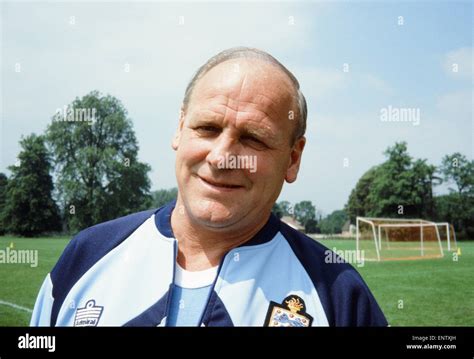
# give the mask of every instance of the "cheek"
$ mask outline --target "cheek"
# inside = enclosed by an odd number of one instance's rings
[[[267,156],[261,155],[257,156],[257,169],[255,173],[248,173],[254,183],[259,183],[266,187],[270,186],[274,184],[278,184],[283,181],[286,174],[286,167],[287,160],[285,154],[281,154],[274,156]]]
[[[181,140],[179,147],[177,151],[177,161],[182,164],[186,164],[188,166],[203,161],[206,157],[209,151],[209,144],[204,141],[197,139],[184,136]]]

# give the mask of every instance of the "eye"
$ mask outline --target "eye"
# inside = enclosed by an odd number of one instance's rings
[[[243,136],[242,135],[241,140],[246,142],[250,142],[252,146],[256,147],[263,148],[267,147],[265,143],[264,143],[260,140],[252,136],[250,136],[246,135],[248,136]]]
[[[196,128],[196,130],[202,133],[206,134],[210,134],[219,133],[220,131],[221,130],[217,127],[213,126],[200,126]]]
[[[242,140],[246,140],[255,142],[260,143],[261,143],[261,141],[254,137],[250,136],[242,136],[242,138],[241,136]]]

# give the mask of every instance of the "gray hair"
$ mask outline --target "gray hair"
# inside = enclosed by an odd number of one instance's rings
[[[183,102],[183,109],[186,110],[191,98],[192,92],[197,83],[206,73],[219,64],[232,59],[243,58],[249,58],[258,59],[275,65],[283,71],[289,78],[294,86],[295,94],[294,96],[298,105],[297,127],[293,134],[292,145],[294,144],[297,139],[303,136],[306,130],[307,110],[307,106],[305,98],[300,89],[299,83],[295,76],[283,65],[275,58],[266,52],[255,48],[243,47],[235,47],[223,51],[212,57],[203,65],[199,68],[187,86]]]

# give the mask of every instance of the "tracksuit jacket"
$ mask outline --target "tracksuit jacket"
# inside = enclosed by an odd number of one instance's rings
[[[327,248],[284,223],[271,214],[266,224],[252,239],[228,252],[222,259],[200,321],[201,326],[387,326],[387,322],[374,297],[356,270],[349,263],[327,260],[335,257]],[[31,326],[165,326],[173,286],[178,244],[173,235],[170,218],[176,202],[172,202],[158,209],[133,214],[85,229],[75,236],[68,245],[56,265],[43,282],[34,309],[31,321]]]

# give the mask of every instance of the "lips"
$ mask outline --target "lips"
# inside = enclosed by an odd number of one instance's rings
[[[198,176],[203,182],[213,187],[224,189],[236,189],[243,188],[243,186],[231,183],[228,183],[216,181],[211,179]]]

